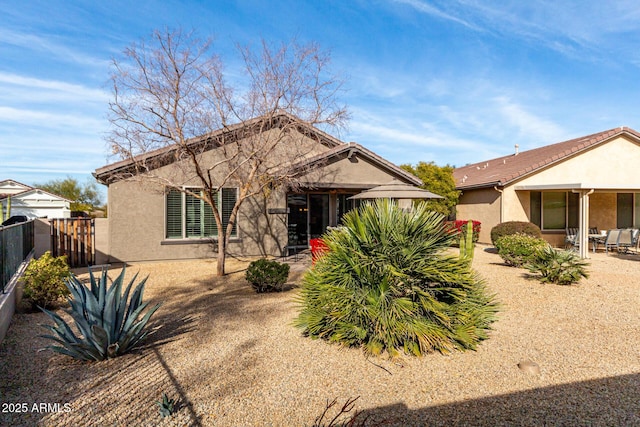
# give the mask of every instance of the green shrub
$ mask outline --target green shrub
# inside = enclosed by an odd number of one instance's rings
[[[282,289],[282,285],[287,281],[290,269],[290,265],[263,258],[258,260],[251,262],[246,272],[245,277],[246,279],[258,293],[274,291],[279,291]]]
[[[511,266],[520,267],[530,262],[537,252],[547,247],[548,243],[543,239],[524,234],[518,233],[517,234],[507,235],[498,238],[495,244],[499,254],[506,264]]]
[[[41,309],[55,322],[55,326],[43,325],[54,334],[43,336],[61,345],[49,345],[48,349],[82,360],[103,360],[116,357],[129,351],[146,337],[149,333],[145,328],[150,318],[161,305],[152,306],[143,316],[143,311],[147,308],[148,302],[142,302],[146,277],[137,285],[129,298],[132,287],[137,277],[137,273],[122,292],[125,272],[124,268],[109,287],[107,274],[104,270],[98,282],[90,271],[90,287],[85,286],[74,274],[65,282],[72,296],[69,300],[71,307],[67,312],[74,320],[78,335],[70,327],[59,315],[46,309]]]
[[[424,203],[408,212],[387,200],[378,200],[350,212],[343,218],[344,227],[330,231],[322,237],[329,249],[303,277],[298,301],[302,309],[294,324],[312,338],[320,338],[350,346],[362,347],[367,354],[397,356],[401,350],[408,354],[419,355],[433,351],[448,352],[453,350],[474,349],[480,341],[487,338],[487,331],[494,320],[497,306],[466,258],[461,259],[447,250],[454,238],[444,227],[442,215],[428,210]]]
[[[21,280],[24,285],[24,297],[26,301],[30,302],[33,308],[38,307],[48,308],[70,293],[65,284],[64,279],[69,277],[70,271],[66,261],[66,256],[53,257],[48,250],[38,260],[34,259],[30,261]]]
[[[517,233],[529,235],[533,237],[541,238],[542,234],[540,228],[536,225],[530,222],[514,221],[499,223],[491,229],[491,241],[494,246],[498,238],[507,235],[517,234]]]
[[[573,283],[577,283],[582,277],[588,278],[588,273],[585,269],[589,264],[575,253],[564,250],[559,250],[547,246],[544,250],[538,251],[531,261],[527,266],[529,271],[540,274],[540,281],[543,283],[553,283],[561,285],[569,285]]]

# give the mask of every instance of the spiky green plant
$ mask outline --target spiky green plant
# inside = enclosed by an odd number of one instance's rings
[[[529,271],[539,274],[541,283],[553,283],[561,285],[569,285],[577,282],[582,278],[588,278],[589,275],[586,268],[589,264],[575,253],[564,250],[559,250],[548,246],[543,249],[538,251],[526,267]]]
[[[455,237],[446,231],[441,214],[430,212],[423,203],[410,211],[405,211],[392,202],[381,200],[368,204],[346,214],[343,227],[331,231],[322,237],[329,249],[304,276],[298,301],[302,309],[294,324],[303,329],[304,333],[314,338],[321,338],[348,346],[362,346],[366,353],[377,355],[385,352],[393,358],[401,352],[417,355],[433,351],[447,352],[458,349],[474,349],[480,340],[485,339],[490,325],[495,319],[497,305],[486,291],[483,282],[471,268],[469,262],[449,252],[448,248]]]
[[[66,321],[56,313],[42,308],[45,313],[54,321],[55,325],[42,325],[54,334],[42,336],[60,344],[47,346],[52,350],[82,360],[103,360],[121,355],[129,351],[146,337],[150,332],[145,328],[150,318],[162,304],[157,304],[143,314],[149,303],[142,301],[146,277],[137,285],[129,298],[132,287],[137,278],[137,273],[122,292],[125,273],[124,267],[112,284],[108,285],[107,270],[103,271],[98,282],[90,270],[90,287],[85,286],[74,274],[65,282],[72,296],[67,298],[71,307],[66,311],[73,319],[79,335],[75,333]]]
[[[159,407],[159,411],[162,418],[170,416],[177,410],[177,399],[169,398],[165,391],[160,401],[155,402]]]
[[[464,231],[460,237],[460,241],[459,245],[460,251],[460,257],[465,258],[471,262],[473,258],[474,254],[473,229],[473,221],[469,220],[464,227]]]

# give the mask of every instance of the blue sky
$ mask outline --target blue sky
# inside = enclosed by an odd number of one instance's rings
[[[352,116],[348,129],[337,136],[346,141],[356,141],[397,164],[425,161],[458,166],[511,153],[516,142],[524,150],[624,125],[640,130],[640,3],[636,1],[562,1],[387,0],[173,1],[0,1],[0,178],[32,184],[70,176],[87,183],[93,170],[112,161],[103,137],[110,127],[106,118],[110,90],[107,83],[111,59],[157,28],[176,27],[196,30],[200,36],[214,36],[216,49],[231,68],[238,59],[234,46],[257,43],[261,37],[274,43],[288,40],[315,41],[332,54],[334,71],[347,76],[346,92],[341,96]]]

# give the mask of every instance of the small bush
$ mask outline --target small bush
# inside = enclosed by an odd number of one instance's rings
[[[274,291],[280,291],[288,278],[290,267],[288,264],[279,263],[279,262],[263,258],[258,260],[251,262],[246,272],[245,278],[254,288],[258,293]]]
[[[449,232],[455,234],[455,238],[454,245],[458,245],[461,238],[464,235],[468,221],[469,220],[457,220],[453,221],[445,221],[445,229]],[[473,225],[473,235],[472,240],[474,244],[478,241],[481,228],[481,221],[471,220]]]
[[[524,234],[518,233],[517,234],[507,235],[498,238],[495,244],[499,254],[506,264],[511,266],[520,267],[530,262],[537,252],[547,247],[548,243],[543,239]]]
[[[517,234],[517,233],[529,235],[540,239],[542,235],[540,228],[536,225],[530,222],[514,221],[501,223],[493,227],[491,231],[491,241],[494,246],[498,238],[508,235]]]
[[[66,260],[66,256],[53,257],[48,250],[37,260],[32,260],[27,267],[24,275],[21,280],[24,284],[24,297],[26,301],[30,303],[34,309],[38,306],[46,308],[51,306],[70,293],[65,284],[64,279],[70,277],[70,270]]]
[[[588,278],[588,273],[585,269],[589,264],[574,253],[569,251],[553,249],[549,246],[544,249],[537,252],[530,263],[527,266],[528,270],[534,273],[539,273],[541,277],[540,280],[543,283],[553,283],[561,285],[569,285],[573,283],[577,283],[582,277]]]

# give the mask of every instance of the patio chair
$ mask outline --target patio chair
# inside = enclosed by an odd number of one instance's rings
[[[565,249],[572,250],[578,250],[579,244],[578,228],[568,227],[570,228],[566,228],[565,245]]]
[[[617,251],[620,253],[629,253],[629,250],[632,246],[632,229],[622,229],[619,234],[616,246]]]
[[[632,248],[634,248],[635,252],[638,253],[639,251],[640,229],[632,229]]]
[[[609,249],[617,249],[618,238],[620,233],[620,229],[610,229],[612,230],[608,230],[606,238],[604,243],[605,249],[605,251],[608,255]]]

